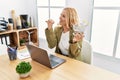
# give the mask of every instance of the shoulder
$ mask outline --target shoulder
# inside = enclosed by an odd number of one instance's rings
[[[56,31],[62,30],[64,28],[60,25],[58,25],[53,29]]]

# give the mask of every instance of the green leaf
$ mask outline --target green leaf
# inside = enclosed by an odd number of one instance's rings
[[[29,62],[28,62],[23,61],[19,63],[16,67],[16,72],[20,74],[29,72],[30,71],[32,67]]]

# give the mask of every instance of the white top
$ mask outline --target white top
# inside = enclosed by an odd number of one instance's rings
[[[59,43],[59,47],[62,53],[62,54],[67,55],[68,55],[69,43],[69,31],[65,33],[62,32],[61,38]]]

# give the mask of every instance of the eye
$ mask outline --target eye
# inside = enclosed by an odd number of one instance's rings
[[[65,15],[63,15],[61,16],[65,18]]]
[[[59,15],[64,18],[65,18],[65,15],[63,14]]]

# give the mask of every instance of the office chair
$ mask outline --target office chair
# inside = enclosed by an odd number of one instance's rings
[[[82,61],[86,63],[91,64],[92,60],[92,47],[90,43],[85,39],[84,38],[82,44],[81,57]]]

